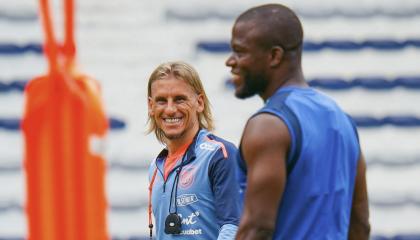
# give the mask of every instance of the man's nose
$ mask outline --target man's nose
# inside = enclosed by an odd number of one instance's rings
[[[234,64],[234,60],[235,62],[233,55],[230,55],[225,62],[225,65],[229,67],[233,66]]]
[[[165,109],[166,113],[170,113],[168,114],[176,112],[177,108],[175,103],[171,100],[170,101],[169,100]]]

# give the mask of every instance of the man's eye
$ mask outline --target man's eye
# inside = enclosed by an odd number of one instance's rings
[[[235,47],[231,50],[236,53],[240,53],[243,52],[243,49],[236,47]]]
[[[184,103],[186,100],[186,98],[184,97],[178,97],[174,99],[176,103]]]

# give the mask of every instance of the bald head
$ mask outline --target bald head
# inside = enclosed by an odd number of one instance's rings
[[[237,18],[236,23],[243,22],[253,23],[250,26],[258,27],[258,41],[261,47],[268,48],[275,46],[280,46],[286,51],[297,50],[301,50],[301,46],[303,41],[303,30],[300,21],[294,12],[285,6],[278,4],[266,4],[268,5],[263,5],[252,8],[243,13]]]

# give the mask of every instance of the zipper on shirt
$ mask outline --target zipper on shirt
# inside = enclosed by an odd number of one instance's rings
[[[178,166],[172,169],[168,174],[168,177],[165,181],[164,179],[163,188],[163,192],[165,192],[166,186],[166,184],[170,176],[174,171],[178,171],[178,169],[179,169],[181,165],[178,165]]]
[[[163,185],[163,193],[165,193],[166,189],[166,184],[169,178],[169,177],[174,171],[179,169],[181,165],[179,165],[177,166],[171,170],[168,174],[168,178],[164,180]],[[162,179],[164,179],[164,175],[160,168],[158,167],[157,163],[155,163],[156,167],[158,170],[162,177]]]
[[[168,180],[170,175],[175,171],[179,171],[177,170],[181,167],[182,161],[181,164],[180,164],[171,170],[168,174],[168,178],[164,180],[163,187],[163,192],[164,194],[166,190],[166,186],[167,180]],[[156,167],[161,175],[162,177],[162,179],[164,179],[164,175],[160,168],[158,166],[156,161],[155,163]],[[195,158],[194,156],[189,162],[192,162]],[[188,164],[186,163],[184,163],[184,166]]]

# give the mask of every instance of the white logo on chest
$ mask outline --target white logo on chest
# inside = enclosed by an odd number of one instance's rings
[[[216,147],[210,144],[206,143],[202,143],[199,145],[200,149],[206,150],[213,151],[217,148]]]
[[[196,194],[184,194],[177,197],[177,206],[186,206],[190,204],[194,203],[198,201]]]
[[[181,223],[184,225],[193,225],[197,222],[196,218],[200,215],[199,211],[198,211],[191,213],[188,217],[184,218],[183,218],[182,214],[177,214],[181,217],[182,221]]]

